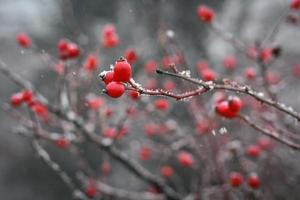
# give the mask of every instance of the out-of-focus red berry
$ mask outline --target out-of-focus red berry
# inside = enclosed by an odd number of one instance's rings
[[[169,108],[169,104],[168,100],[164,99],[157,99],[157,101],[156,99],[154,103],[156,108],[156,109],[161,110],[167,110]]]
[[[163,86],[164,90],[170,91],[175,89],[176,88],[176,84],[171,80],[168,80],[164,82]]]
[[[194,163],[194,159],[192,155],[192,154],[189,153],[184,151],[181,151],[177,156],[177,158],[180,164],[185,167],[192,167]]]
[[[300,8],[300,0],[292,0],[292,2],[290,4],[290,8],[295,10],[299,10]]]
[[[148,74],[154,73],[156,72],[157,64],[155,60],[149,60],[145,63],[144,68],[144,70],[148,73],[150,73]]]
[[[253,157],[258,157],[260,155],[261,151],[260,147],[257,145],[251,145],[247,147],[246,152],[248,156]]]
[[[204,5],[202,5],[197,8],[197,14],[200,20],[206,23],[209,23],[213,21],[215,16],[215,12],[209,7]]]
[[[97,68],[98,62],[98,58],[93,54],[89,54],[85,61],[84,66],[84,67],[86,70],[91,72],[96,70]]]
[[[173,176],[174,172],[173,168],[171,166],[167,165],[164,166],[163,166],[160,168],[160,172],[162,176],[168,178],[172,176]]]
[[[62,136],[62,137],[59,138],[55,140],[55,143],[58,148],[63,149],[67,149],[70,145],[70,141],[66,138]]]
[[[129,96],[130,96],[132,100],[138,100],[139,98],[139,92],[135,91],[136,90],[132,90],[129,92]]]
[[[103,106],[105,102],[103,98],[99,97],[95,97],[93,98],[88,98],[87,100],[87,104],[88,108],[89,108],[95,111],[98,111],[101,106]]]
[[[249,67],[244,70],[244,75],[248,80],[252,80],[255,79],[256,75],[256,72],[254,68],[253,67]]]
[[[139,156],[140,160],[141,160],[145,161],[150,159],[152,155],[152,151],[151,148],[144,146],[145,147],[141,147],[139,151]]]
[[[239,187],[243,182],[243,176],[238,172],[231,172],[230,175],[229,179],[230,183],[231,186],[234,187]]]
[[[101,166],[101,171],[102,173],[107,175],[108,174],[111,172],[111,164],[109,162],[105,161],[104,161]]]
[[[117,132],[115,128],[109,127],[110,128],[106,128],[103,133],[104,137],[111,138],[115,138],[117,134]]]
[[[230,70],[234,70],[236,68],[237,64],[236,58],[233,56],[228,56],[223,60],[223,64],[226,69]]]
[[[251,187],[253,189],[258,189],[260,187],[261,183],[260,179],[257,174],[253,173],[248,177],[248,178],[247,182],[250,188]]]
[[[260,137],[257,141],[257,143],[262,150],[269,150],[273,148],[273,144],[270,138],[264,136]]]
[[[97,195],[97,189],[95,183],[89,183],[86,188],[85,190],[85,194],[88,196],[86,197],[93,198]]]
[[[201,72],[202,79],[205,81],[212,81],[216,80],[217,76],[216,72],[214,70],[207,68],[208,69],[203,69]]]
[[[130,48],[131,49],[127,49],[124,54],[124,56],[129,63],[132,64],[136,62],[138,58],[137,54],[135,50]]]
[[[32,44],[32,42],[29,36],[25,33],[20,33],[16,36],[16,40],[19,45],[24,48],[29,48]]]
[[[12,107],[16,107],[20,106],[23,102],[23,95],[20,93],[14,93],[16,94],[12,94],[10,98],[10,103]]]

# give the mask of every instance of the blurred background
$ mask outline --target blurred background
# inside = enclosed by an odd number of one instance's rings
[[[224,28],[247,42],[252,43],[263,38],[287,5],[289,1],[283,0],[205,0],[85,0],[0,0],[0,58],[14,70],[33,82],[43,94],[50,95],[53,87],[54,73],[51,65],[44,62],[34,53],[21,50],[15,42],[16,35],[20,32],[27,32],[34,42],[35,48],[57,56],[56,45],[61,38],[66,38],[79,43],[83,50],[83,54],[89,53],[89,49],[96,49],[101,37],[101,28],[108,23],[114,23],[121,38],[121,45],[117,50],[100,52],[101,64],[101,69],[105,69],[129,47],[135,48],[142,60],[162,57],[163,51],[172,51],[167,48],[162,50],[158,41],[162,31],[167,31],[174,36],[174,43],[184,53],[187,67],[194,73],[197,60],[204,58],[209,59],[215,69],[221,74],[223,69],[220,64],[226,55],[240,55],[231,45],[220,39],[202,23],[200,23],[195,13],[198,4],[206,4],[214,8],[218,14],[217,20]],[[11,132],[11,128],[17,124],[6,114],[0,111],[0,199],[10,200],[71,199],[70,192],[51,170],[46,167],[36,156],[30,146],[30,141]],[[274,66],[274,70],[278,69],[288,74],[291,66],[299,60],[300,46],[296,41],[300,41],[299,26],[284,25],[276,37],[274,44],[280,44],[284,50],[283,54],[288,56],[286,60],[277,62]],[[277,155],[282,159],[281,169],[288,170],[294,181],[295,185],[289,188],[282,186],[276,191],[279,199],[295,199],[299,197],[300,173],[300,159],[299,154],[287,149],[281,149]],[[294,95],[300,93],[299,80],[289,77],[285,83],[289,89],[280,91],[279,99],[299,110],[300,95]],[[8,102],[10,94],[20,89],[0,73],[0,102]],[[115,184],[127,173],[119,169],[114,174],[111,182]],[[240,73],[247,65],[242,58],[239,62],[240,68],[234,73]],[[140,69],[136,66],[135,73]],[[291,197],[284,198],[285,194]],[[292,100],[290,94],[294,94]],[[63,159],[63,154],[59,159]]]

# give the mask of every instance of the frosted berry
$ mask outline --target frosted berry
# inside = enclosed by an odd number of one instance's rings
[[[128,82],[130,80],[131,76],[131,65],[125,60],[121,58],[122,59],[117,60],[114,66],[114,81],[123,82]]]
[[[109,83],[106,87],[106,91],[109,96],[113,98],[117,98],[122,96],[124,94],[125,90],[125,86],[121,83],[113,81]]]

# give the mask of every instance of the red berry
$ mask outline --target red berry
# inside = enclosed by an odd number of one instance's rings
[[[144,127],[144,131],[146,135],[150,137],[156,135],[158,131],[159,127],[158,125],[153,123],[148,123],[150,124],[146,124]]]
[[[160,169],[160,172],[162,176],[167,178],[171,177],[174,173],[174,171],[172,167],[167,165],[164,165],[166,166],[162,166]]]
[[[67,59],[69,56],[68,45],[68,41],[64,39],[62,39],[58,42],[57,46],[60,58],[63,59]]]
[[[292,0],[291,5],[290,3],[290,8],[295,10],[299,10],[300,8],[300,0]]]
[[[229,180],[230,178],[230,184],[232,187],[236,187],[240,186],[243,182],[243,176],[238,172],[231,172],[230,175]]]
[[[127,49],[124,54],[124,56],[129,63],[131,64],[137,61],[137,57],[138,59],[136,51],[133,49]]]
[[[147,147],[141,147],[140,151],[139,152],[139,158],[144,161],[147,160],[149,160],[152,154],[152,152],[151,148]]]
[[[247,147],[246,152],[248,156],[254,157],[258,157],[260,155],[261,151],[260,147],[256,145],[251,145]]]
[[[194,165],[194,160],[193,156],[190,153],[183,151],[181,152],[177,155],[177,158],[180,164],[185,167],[192,167],[193,163]]]
[[[235,112],[235,113],[239,112],[242,106],[242,102],[240,98],[236,96],[232,97],[230,97],[229,101],[228,99],[228,104],[230,111]]]
[[[116,33],[116,29],[114,25],[112,24],[108,24],[103,27],[102,36],[104,37],[108,37]]]
[[[108,71],[105,75],[103,79],[103,81],[104,81],[106,85],[113,81],[114,79],[114,72],[112,71]]]
[[[29,103],[27,102],[31,102],[33,98],[33,92],[29,90],[25,90],[21,92],[23,100],[23,101]]]
[[[94,198],[95,197],[97,193],[97,189],[95,185],[96,184],[90,183],[89,184],[86,188],[85,191],[86,195],[90,198]]]
[[[262,150],[268,150],[272,149],[273,145],[271,139],[267,137],[263,136],[261,137],[257,140],[257,143]]]
[[[84,68],[88,71],[93,71],[97,69],[98,61],[97,57],[95,55],[92,54],[88,55],[88,56],[84,64]]]
[[[67,49],[68,53],[68,57],[71,58],[76,58],[80,55],[80,51],[78,45],[74,43],[69,43],[68,46],[68,51]]]
[[[64,137],[59,137],[61,138],[56,139],[55,143],[57,147],[61,148],[62,149],[67,149],[70,145],[70,141]]]
[[[152,60],[150,60],[146,62],[144,66],[144,70],[148,73],[155,73],[157,66],[157,65],[156,61]]]
[[[165,99],[157,99],[154,104],[155,104],[156,109],[161,110],[167,110],[169,107],[169,102]]]
[[[204,5],[202,5],[197,8],[197,14],[199,18],[199,19],[206,23],[209,23],[213,21],[215,16],[215,14],[213,10],[209,7]]]
[[[125,90],[125,86],[121,83],[113,81],[109,83],[106,87],[106,91],[109,96],[113,98],[117,98],[122,96],[124,94]]]
[[[248,181],[247,182],[249,186],[253,189],[257,189],[259,188],[261,183],[259,178],[257,174],[253,173],[248,177]]]
[[[204,119],[202,119],[197,122],[197,126],[196,129],[198,134],[200,134],[200,135],[205,133],[209,131],[210,129],[210,123],[211,123],[210,121],[203,118]]]
[[[95,111],[98,111],[101,106],[104,105],[105,102],[103,98],[99,97],[95,98],[91,98],[87,99],[87,106],[91,109]]]
[[[275,72],[269,71],[267,71],[266,76],[267,77],[265,77],[268,83],[268,84],[272,85],[276,85],[277,84],[281,81],[281,78],[279,74]]]
[[[125,60],[117,60],[114,67],[114,81],[123,82],[128,82],[130,80],[131,76],[131,65]]]
[[[20,106],[23,102],[23,95],[20,93],[17,93],[13,94],[10,98],[10,103],[12,107],[16,107]]]
[[[175,64],[174,60],[173,60],[172,56],[164,56],[161,61],[162,66],[166,69],[170,67],[171,65]]]
[[[130,96],[132,100],[138,100],[139,98],[139,92],[135,91],[136,90],[131,90],[129,93]]]
[[[202,79],[205,81],[213,81],[215,80],[217,76],[214,70],[212,70],[208,68],[207,69],[203,69],[201,72]]]
[[[229,70],[233,70],[235,69],[237,64],[236,62],[236,58],[233,56],[228,56],[224,59],[223,63],[225,68]]]
[[[235,117],[237,113],[232,111],[232,110],[229,109],[229,103],[226,101],[221,101],[217,103],[216,108],[215,108],[217,113],[224,117],[229,118],[233,118]]]
[[[16,38],[17,42],[21,47],[25,48],[29,48],[32,44],[32,42],[29,36],[25,33],[19,33]]]
[[[272,50],[271,48],[267,48],[261,51],[263,52],[260,53],[260,57],[263,62],[265,63],[269,63],[272,58]]]
[[[108,37],[105,37],[102,42],[104,47],[108,48],[112,48],[117,46],[119,42],[119,37],[115,34],[112,35]]]
[[[256,72],[254,68],[253,67],[249,67],[247,68],[246,68],[244,72],[244,76],[249,80],[251,80],[255,79],[256,75]]]
[[[105,129],[103,133],[104,137],[111,138],[115,138],[117,134],[117,132],[115,128],[110,128],[112,127]]]

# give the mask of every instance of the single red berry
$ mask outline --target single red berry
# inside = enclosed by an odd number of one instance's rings
[[[20,93],[17,93],[13,94],[10,98],[10,103],[12,107],[16,107],[20,106],[23,102],[23,95]]]
[[[90,183],[90,185],[89,183],[85,190],[85,192],[87,196],[87,197],[92,198],[94,198],[97,194],[97,189],[94,183]]]
[[[78,45],[74,43],[69,43],[68,46],[68,57],[71,58],[75,58],[79,57],[80,53],[80,51]]]
[[[211,69],[207,68],[208,69],[203,69],[201,72],[202,79],[205,81],[214,81],[217,77],[217,75],[215,71]]]
[[[136,51],[133,49],[127,49],[124,54],[124,56],[129,63],[131,64],[137,61],[138,57]]]
[[[236,58],[233,56],[228,56],[224,59],[223,63],[225,68],[229,70],[234,70],[236,68],[237,64]]]
[[[155,60],[150,60],[146,62],[144,66],[144,70],[148,73],[150,73],[148,74],[154,73],[156,72],[157,64]]]
[[[132,90],[129,92],[129,96],[130,96],[132,100],[138,100],[139,98],[139,92],[134,90]]]
[[[230,180],[230,185],[233,187],[239,187],[243,182],[243,176],[238,172],[231,172],[230,175],[229,180],[230,178],[229,182]]]
[[[300,0],[292,0],[291,5],[290,3],[290,8],[295,10],[299,10],[300,8]]]
[[[278,84],[281,80],[281,78],[279,74],[275,72],[269,71],[267,71],[266,75],[265,79],[266,78],[268,84],[273,85],[274,85]]]
[[[98,111],[100,107],[104,105],[105,102],[103,98],[99,97],[95,97],[97,98],[91,98],[87,99],[87,106],[91,109],[95,111]]]
[[[242,102],[240,98],[236,96],[232,96],[234,97],[230,97],[228,101],[228,104],[230,111],[237,113],[239,112],[242,106]]]
[[[265,63],[269,63],[271,61],[272,57],[272,49],[270,48],[265,48],[267,49],[263,49],[260,54],[260,56],[261,60]]]
[[[200,20],[201,20],[206,23],[209,23],[213,21],[215,16],[215,12],[209,7],[204,5],[202,5],[197,8],[197,14]]]
[[[56,146],[62,149],[66,149],[70,146],[70,142],[67,138],[63,137],[61,137],[55,140],[55,142]]]
[[[247,56],[251,59],[256,60],[257,59],[259,55],[259,51],[254,47],[250,47],[247,51]]]
[[[168,55],[166,56],[164,56],[161,61],[162,66],[166,69],[168,69],[170,66],[175,64],[175,62],[173,58],[171,57],[173,56]]]
[[[48,112],[49,114],[47,106],[39,102],[34,102],[34,103],[31,107],[32,111],[38,116],[44,119],[48,119]]]
[[[200,135],[201,135],[208,132],[210,130],[210,126],[211,122],[210,121],[203,118],[204,119],[198,120],[196,128],[197,133]]]
[[[131,76],[131,65],[125,60],[119,59],[121,60],[116,61],[113,71],[114,71],[114,81],[123,82],[128,82],[130,80]]]
[[[17,42],[21,47],[25,48],[29,48],[32,44],[32,42],[29,36],[25,33],[19,33],[16,37]]]
[[[106,91],[109,96],[113,98],[118,98],[122,96],[124,94],[125,90],[125,86],[121,83],[113,81],[109,83],[106,87]]]
[[[57,46],[58,52],[61,59],[67,59],[69,57],[68,46],[68,41],[64,39],[62,39],[58,42]]]
[[[106,85],[113,81],[114,79],[114,72],[112,71],[108,71],[103,78],[103,82],[104,81]]]
[[[155,104],[156,109],[161,110],[167,110],[169,108],[169,104],[168,100],[164,99],[156,99],[154,104]]]
[[[260,137],[257,141],[257,143],[262,150],[269,150],[273,148],[273,144],[270,138],[264,136]]]
[[[145,134],[150,137],[156,135],[158,132],[159,126],[157,124],[151,123],[147,123],[149,124],[145,124],[144,129]]]
[[[162,176],[168,178],[172,176],[173,176],[174,172],[173,168],[171,166],[167,165],[164,166],[163,166],[160,168],[160,172]]]
[[[246,68],[244,72],[244,76],[249,80],[251,80],[255,79],[256,75],[256,72],[254,68],[253,67],[249,67],[247,68]]]
[[[140,160],[141,160],[145,161],[150,159],[152,155],[152,151],[151,148],[147,147],[141,147],[139,151],[139,156]]]
[[[180,164],[185,167],[192,167],[194,163],[194,159],[192,155],[190,153],[183,151],[181,151],[177,156],[177,158]]]
[[[117,46],[119,42],[119,39],[118,35],[114,34],[108,37],[103,38],[102,43],[105,48],[112,48]]]
[[[116,33],[116,27],[112,24],[108,24],[104,26],[102,32],[102,36],[105,37],[110,37],[112,35]]]
[[[33,98],[33,92],[29,90],[24,90],[21,92],[22,96],[24,102],[31,102]]]
[[[260,155],[261,151],[260,147],[257,145],[251,145],[247,147],[246,152],[248,156],[253,157],[258,157]]]
[[[103,133],[104,137],[111,138],[115,138],[117,134],[117,132],[115,128],[109,127],[110,128],[106,128]]]
[[[259,178],[257,174],[253,173],[248,177],[248,181],[247,182],[249,186],[253,189],[258,189],[260,187],[261,183]]]
[[[232,110],[229,109],[229,105],[228,101],[219,101],[221,102],[217,102],[216,108],[215,108],[217,113],[222,116],[228,118],[233,118],[235,117],[237,113],[232,111]]]
[[[84,67],[86,70],[92,72],[90,71],[95,71],[97,68],[98,63],[98,59],[94,54],[90,54],[90,56],[89,54],[86,60],[85,59]]]

